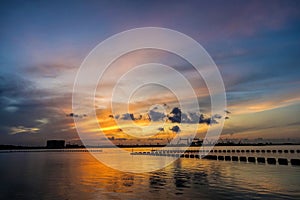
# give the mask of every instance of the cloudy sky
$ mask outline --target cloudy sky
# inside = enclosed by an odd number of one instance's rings
[[[300,3],[296,1],[227,1],[225,5],[220,1],[55,1],[8,1],[1,1],[0,16],[0,144],[43,145],[47,139],[64,139],[68,141],[75,141],[79,138],[74,125],[74,118],[83,119],[83,130],[94,133],[96,138],[100,130],[114,139],[132,138],[126,134],[125,128],[137,134],[141,131],[133,128],[132,124],[143,126],[152,124],[143,137],[150,133],[155,138],[172,138],[174,134],[184,134],[184,128],[196,124],[198,136],[203,137],[208,127],[218,126],[218,121],[226,118],[222,138],[255,138],[299,140],[300,120],[300,78],[300,50]],[[91,128],[90,112],[72,113],[72,91],[76,73],[84,59],[95,46],[110,36],[129,29],[148,26],[169,28],[183,33],[191,37],[201,44],[210,55],[218,67],[223,79],[226,91],[228,113],[224,112],[214,116],[210,115],[210,100],[207,88],[201,76],[196,74],[187,62],[168,52],[149,50],[133,52],[115,61],[103,79],[103,84],[97,88],[95,105],[98,121],[102,130]],[[113,115],[109,107],[110,99],[109,94],[116,82],[130,66],[149,62],[156,62],[166,64],[184,75],[190,82],[197,96],[201,111],[191,109],[186,112],[177,111],[180,106],[175,95],[168,89],[154,85],[145,86],[134,93],[128,110],[122,110],[122,103],[114,101],[116,109]],[[163,76],[171,83],[180,90],[182,85],[177,83],[175,78],[158,72],[157,77]],[[135,83],[139,78],[130,80]]]

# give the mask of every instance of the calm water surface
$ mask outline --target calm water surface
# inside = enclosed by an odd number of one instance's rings
[[[77,153],[68,152],[62,153],[40,152],[32,153],[0,153],[0,199],[78,199],[267,199],[300,199],[300,167],[263,165],[247,163],[242,163],[191,159],[181,158],[163,169],[153,172],[136,174],[121,172],[110,168],[100,163],[92,156],[88,153]],[[139,158],[145,163],[150,156],[140,156]],[[110,153],[105,149],[103,153]]]

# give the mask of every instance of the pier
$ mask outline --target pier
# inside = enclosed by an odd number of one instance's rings
[[[218,149],[206,150],[186,150],[186,151],[178,149],[174,150],[157,150],[138,152],[132,152],[131,155],[137,155],[160,156],[168,156],[180,158],[201,159],[213,160],[246,163],[266,164],[273,165],[283,165],[300,166],[300,149],[246,149],[248,148],[242,149],[222,149]]]

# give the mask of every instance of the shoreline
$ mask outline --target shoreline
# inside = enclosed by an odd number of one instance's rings
[[[116,148],[114,147],[123,148],[148,148],[167,147],[187,147],[187,145],[167,145],[169,146],[163,145],[126,145],[106,146],[81,146],[58,148],[48,148],[44,146],[26,146],[8,145],[0,145],[0,150],[27,150],[25,149],[32,150],[39,150],[44,149],[42,150],[61,149],[85,149],[92,148],[90,149],[97,148]],[[208,144],[204,146],[291,146],[300,145],[300,143],[269,143],[265,144],[261,143],[253,144],[235,144],[217,143],[219,144],[212,145]],[[200,147],[203,145],[191,145],[188,147]]]

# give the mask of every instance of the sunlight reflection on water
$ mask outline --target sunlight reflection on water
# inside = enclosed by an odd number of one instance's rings
[[[247,198],[258,199],[272,198],[273,199],[299,199],[300,195],[300,167],[284,166],[259,165],[248,163],[240,163],[192,159],[180,159],[160,170],[152,172],[135,174],[122,172],[112,169],[100,163],[88,153],[73,153],[69,152],[61,153],[39,152],[41,153],[4,153],[0,154],[0,175],[1,179],[0,190],[0,199],[155,199],[197,198],[202,199],[243,199]],[[151,156],[139,156],[140,163],[144,163],[144,165],[151,163]],[[109,150],[105,149],[101,154],[110,155]],[[137,165],[136,161],[131,163]]]

